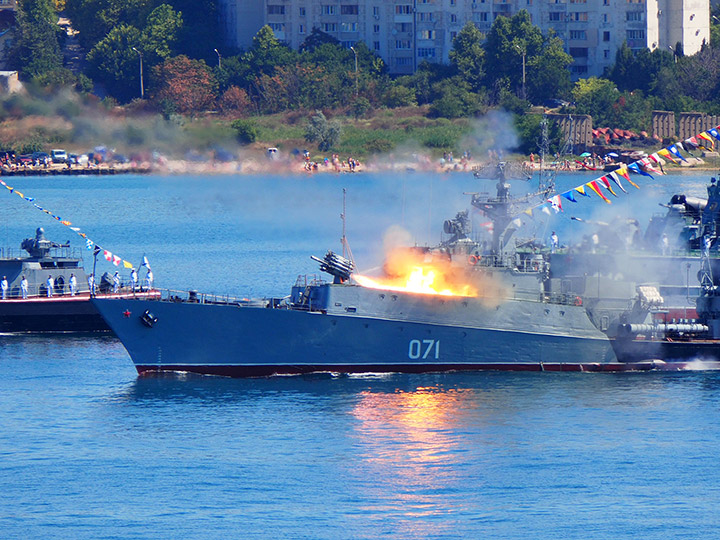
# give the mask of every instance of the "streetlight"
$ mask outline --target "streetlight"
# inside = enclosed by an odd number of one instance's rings
[[[515,47],[522,55],[522,99],[525,100],[526,98],[526,49],[521,49],[519,45],[515,45]]]
[[[216,47],[214,50],[216,53],[218,57],[218,68],[220,71],[221,67],[221,55]]]
[[[677,64],[677,55],[675,50],[672,46],[668,45],[668,47],[672,52],[675,64],[676,62]]]
[[[144,99],[144,93],[143,70],[143,57],[142,52],[137,49],[134,47],[132,47],[132,51],[133,50],[139,54],[139,62],[140,84],[140,95],[141,99]]]
[[[356,99],[358,96],[358,58],[356,50],[351,46],[350,48],[354,54],[355,60],[355,93]]]

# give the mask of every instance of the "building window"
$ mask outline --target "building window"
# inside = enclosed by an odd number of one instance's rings
[[[411,5],[396,5],[395,8],[395,14],[398,15],[408,15],[412,13],[412,9]]]
[[[584,58],[588,57],[588,48],[582,47],[570,47],[569,50],[569,54],[575,58]]]
[[[627,39],[630,40],[636,40],[645,39],[645,31],[641,29],[637,30],[627,30]]]
[[[452,23],[456,23],[457,21],[457,15],[455,14],[450,14],[450,22]]]
[[[573,4],[586,4],[587,2],[587,0],[570,0],[570,3]]]
[[[435,30],[421,30],[420,33],[420,39],[427,40],[434,40],[436,35]]]
[[[375,33],[379,33],[380,31],[380,25],[376,24],[374,25],[373,26],[373,32]]]
[[[404,50],[409,49],[411,48],[411,44],[410,40],[396,40],[395,44],[395,48],[397,49]]]
[[[578,22],[581,21],[587,21],[588,19],[588,13],[586,12],[575,12],[569,14],[570,18],[570,21]]]
[[[478,22],[487,22],[488,20],[488,13],[486,12],[479,12],[474,14],[475,21]]]
[[[285,6],[283,5],[268,5],[267,7],[268,11],[268,15],[284,15],[285,13]]]
[[[300,7],[299,10],[299,15],[303,17],[306,16],[306,8],[304,7]]]
[[[341,15],[358,15],[359,11],[358,10],[358,5],[342,5],[341,8]]]
[[[605,6],[609,6],[609,0],[603,0],[603,5]]]
[[[637,11],[628,11],[630,12],[626,12],[626,21],[642,21],[643,19],[643,12]]]
[[[374,6],[373,9],[373,14],[375,17],[379,17],[380,13],[379,7],[378,6]]]
[[[608,31],[604,31],[603,34],[603,41],[605,42],[609,42],[610,40],[610,32]]]
[[[354,41],[342,41],[341,44],[342,47],[346,49],[349,49],[355,45],[356,45],[356,42]]]
[[[284,23],[269,23],[269,25],[271,29],[275,33],[280,32],[284,32],[285,27]]]
[[[396,58],[396,65],[400,66],[404,66],[411,65],[412,63],[412,58],[399,57],[401,58]]]
[[[585,30],[570,30],[569,32],[571,41],[572,40],[583,40],[587,39],[586,32]]]
[[[373,45],[374,50],[379,51],[380,49],[380,43],[379,41],[375,41],[374,40]]]
[[[397,23],[396,26],[398,32],[406,33],[412,31],[412,27],[411,23]]]
[[[433,22],[434,20],[434,13],[430,12],[422,12],[418,14],[420,23],[421,22]]]
[[[456,31],[451,31],[450,34],[451,41],[455,39],[457,36],[458,32]]]
[[[608,16],[607,14],[603,14],[603,22],[606,23],[608,22]]]
[[[608,59],[610,56],[610,50],[606,49],[602,52],[604,53],[604,58]]]
[[[423,58],[435,58],[435,48],[418,48],[418,57]]]
[[[321,11],[322,15],[336,15],[336,7],[338,6],[332,5],[325,5],[321,6]]]
[[[343,32],[357,32],[357,22],[342,22],[340,28],[342,33]]]
[[[299,32],[300,34],[304,34],[305,32],[305,26],[304,24],[300,24],[299,27]]]
[[[586,65],[572,65],[570,66],[572,74],[573,73],[582,74],[586,74],[588,71],[588,66]]]
[[[553,22],[557,21],[561,21],[563,17],[563,13],[561,12],[549,12],[549,21]]]
[[[327,33],[333,33],[337,32],[337,23],[322,23],[322,30]]]

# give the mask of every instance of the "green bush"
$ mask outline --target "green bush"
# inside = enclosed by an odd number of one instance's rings
[[[235,130],[235,135],[238,141],[242,144],[250,144],[255,142],[258,137],[258,129],[256,125],[253,121],[245,119],[237,119],[231,123],[231,127]]]

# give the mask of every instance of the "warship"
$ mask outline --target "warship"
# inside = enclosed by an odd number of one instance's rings
[[[72,249],[69,243],[57,243],[47,239],[42,228],[37,228],[35,237],[22,240],[20,251],[10,248],[0,249],[0,277],[7,285],[0,298],[0,333],[50,332],[110,332],[110,328],[90,302],[91,292],[90,288],[94,280],[94,273],[89,275],[85,272],[80,251]],[[126,286],[112,293],[113,285],[112,277],[105,273],[95,288],[94,295],[120,298],[135,297],[159,297],[159,291],[133,291],[131,287]]]
[[[637,248],[617,255],[620,265],[611,265],[611,256],[601,252],[602,243],[566,250],[513,236],[516,218],[529,205],[545,201],[554,190],[554,182],[541,180],[536,192],[513,198],[502,164],[497,164],[495,195],[471,194],[471,205],[493,222],[492,232],[487,239],[470,238],[468,212],[461,212],[443,224],[446,239],[434,247],[414,247],[398,250],[387,260],[380,278],[358,274],[343,235],[343,256],[330,251],[322,258],[312,257],[330,278],[299,277],[287,296],[250,300],[165,290],[160,298],[92,298],[94,305],[124,345],[140,374],[165,370],[237,377],[320,372],[420,372],[461,370],[610,371],[689,368],[702,355],[706,367],[720,367],[720,292],[716,298],[712,258],[717,202],[677,196],[666,206],[667,214],[652,221],[643,239],[650,246],[665,229],[686,240],[684,250],[671,254]],[[689,283],[690,268],[706,278],[703,286]]]

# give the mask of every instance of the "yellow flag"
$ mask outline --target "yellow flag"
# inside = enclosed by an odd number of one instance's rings
[[[129,269],[133,267],[133,266],[130,262],[123,260],[123,265],[124,267]]]

